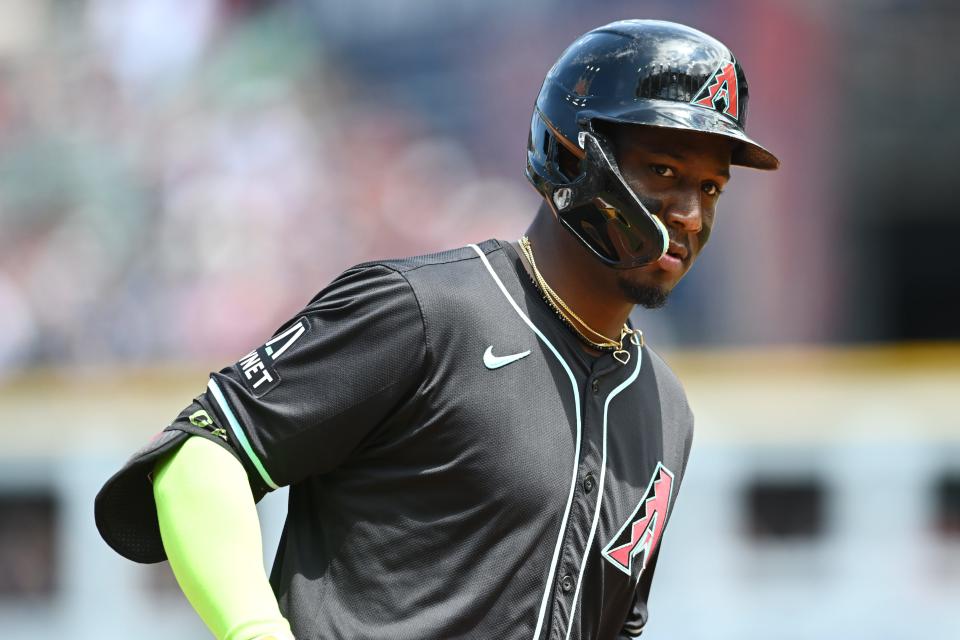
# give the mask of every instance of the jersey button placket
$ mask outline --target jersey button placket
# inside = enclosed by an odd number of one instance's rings
[[[592,473],[587,473],[583,481],[583,487],[585,494],[589,495],[595,487],[595,481],[594,477]]]
[[[601,384],[605,375],[611,373],[611,367],[594,366],[596,370],[583,382],[582,449],[578,464],[579,472],[574,504],[564,536],[564,549],[561,559],[561,565],[566,571],[558,571],[555,586],[558,599],[554,606],[548,637],[552,640],[563,640],[570,624],[575,624],[575,618],[582,613],[575,610],[571,599],[577,589],[578,576],[590,551],[586,547],[592,522],[599,497],[597,493],[598,483],[593,470],[597,469],[602,460],[603,418],[604,394],[609,391],[606,384]],[[582,588],[580,599],[584,598]]]

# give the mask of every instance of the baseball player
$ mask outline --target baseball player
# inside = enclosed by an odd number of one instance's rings
[[[576,40],[552,67],[537,98],[528,139],[527,176],[544,199],[525,235],[516,242],[490,240],[431,255],[361,264],[345,271],[267,341],[209,378],[206,389],[102,488],[95,516],[103,538],[119,553],[138,562],[169,561],[186,596],[218,638],[379,639],[517,638],[534,640],[613,639],[638,636],[647,622],[647,600],[664,530],[669,520],[689,456],[694,421],[680,383],[628,319],[633,306],[659,307],[705,246],[731,164],[774,170],[779,161],[744,133],[748,94],[744,70],[728,48],[704,33],[666,21],[621,21],[593,30]],[[289,486],[288,515],[270,579],[264,575],[255,501],[280,486]]]

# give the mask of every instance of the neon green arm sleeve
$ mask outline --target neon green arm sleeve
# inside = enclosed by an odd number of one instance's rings
[[[162,541],[175,576],[185,596],[216,637],[221,640],[245,640],[273,638],[280,640],[293,640],[289,625],[282,616],[262,565],[262,544],[256,508],[244,469],[232,455],[217,444],[198,437],[190,437],[178,450],[162,459],[155,469],[153,486]]]

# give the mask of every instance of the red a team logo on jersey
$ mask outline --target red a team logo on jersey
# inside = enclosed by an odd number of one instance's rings
[[[717,70],[707,81],[697,94],[692,103],[701,106],[711,108],[737,119],[739,111],[738,105],[739,101],[736,69],[734,63],[729,61],[721,64]]]
[[[666,522],[674,481],[674,474],[661,463],[657,465],[643,498],[630,517],[602,552],[602,556],[612,563],[615,567],[632,577],[635,562],[639,563],[638,579],[642,573],[657,547]]]

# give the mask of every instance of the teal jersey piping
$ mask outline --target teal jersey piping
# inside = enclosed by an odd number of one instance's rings
[[[521,309],[508,291],[483,252],[475,243],[468,245],[476,252],[492,278],[507,300],[519,316],[550,350],[563,367],[571,383],[576,412],[576,441],[573,462],[572,478],[567,501],[561,523],[538,613],[537,621],[532,640],[539,640],[545,620],[550,594],[556,572],[563,539],[569,518],[578,475],[582,433],[580,402],[580,397],[575,378],[570,368],[554,346]]]
[[[273,481],[260,460],[253,450],[251,445],[221,390],[214,379],[211,377],[208,383],[208,387],[216,400],[227,419],[229,427],[235,438],[239,443],[250,461],[257,470],[265,483],[272,489],[279,489],[279,486]]]
[[[602,459],[597,503],[589,535],[585,546],[586,550],[582,561],[574,593],[565,640],[569,640],[577,611],[582,582],[583,578],[595,537],[604,496],[605,478],[607,471],[608,434],[608,411],[611,400],[637,379],[642,366],[642,350],[639,345],[635,345],[637,351],[635,368],[629,377],[612,390],[605,400],[603,412],[602,447]]]

